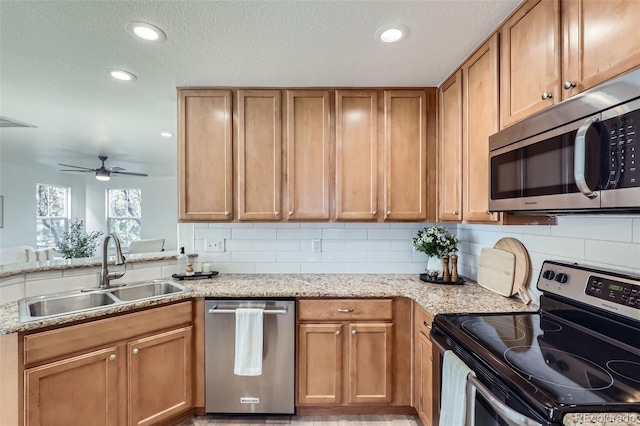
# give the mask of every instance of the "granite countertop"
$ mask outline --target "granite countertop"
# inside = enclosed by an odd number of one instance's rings
[[[17,301],[0,305],[0,334],[5,334],[36,329],[69,323],[90,318],[97,318],[107,315],[155,305],[198,297],[248,298],[275,297],[407,297],[414,300],[433,316],[440,313],[465,312],[487,312],[530,311],[538,308],[534,305],[526,306],[516,298],[506,298],[490,291],[472,282],[461,285],[444,285],[421,282],[417,275],[353,275],[293,274],[289,275],[273,274],[224,274],[205,280],[180,281],[192,290],[191,292],[169,295],[159,299],[154,299],[122,304],[70,315],[66,315],[23,323],[19,322]]]

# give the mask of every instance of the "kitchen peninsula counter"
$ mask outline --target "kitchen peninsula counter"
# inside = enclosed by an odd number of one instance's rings
[[[192,298],[205,297],[228,298],[280,298],[284,297],[305,298],[328,298],[332,297],[345,298],[406,297],[415,301],[431,315],[456,312],[504,312],[531,311],[538,308],[534,305],[525,305],[517,299],[504,297],[490,291],[472,282],[468,282],[463,285],[445,285],[422,282],[417,275],[399,274],[395,275],[369,274],[223,274],[210,279],[181,281],[181,283],[190,288],[191,292],[175,294],[155,299],[145,300],[92,310],[85,312],[22,323],[19,322],[17,301],[0,305],[0,334],[28,331],[79,321]]]

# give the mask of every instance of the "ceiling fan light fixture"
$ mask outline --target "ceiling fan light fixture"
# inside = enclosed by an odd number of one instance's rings
[[[96,180],[103,181],[109,181],[110,179],[110,173],[106,170],[97,170],[95,175],[96,179]]]
[[[375,33],[375,38],[385,43],[396,43],[401,41],[406,38],[408,33],[408,29],[406,26],[398,24],[390,24],[379,28]]]
[[[143,22],[137,22],[133,21],[126,24],[125,28],[129,33],[137,38],[147,42],[160,43],[166,41],[166,36],[164,32],[156,26]]]
[[[120,81],[133,81],[137,79],[137,77],[133,74],[127,71],[118,69],[113,69],[108,71],[111,77]]]
[[[162,132],[158,135],[168,138],[174,136],[172,133],[168,132]]]

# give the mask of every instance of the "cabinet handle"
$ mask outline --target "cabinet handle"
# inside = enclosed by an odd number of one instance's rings
[[[431,330],[432,326],[425,321],[423,321],[424,326],[428,329]]]
[[[352,330],[351,334],[352,332],[352,335],[356,335],[357,334],[357,330],[353,329],[355,330]]]
[[[569,81],[565,81],[563,85],[564,89],[568,90],[576,86],[576,82],[575,82],[568,80]]]
[[[337,309],[338,312],[343,313],[348,313],[353,312],[353,309]]]
[[[275,216],[279,216],[279,211],[275,211],[274,214]]]
[[[224,215],[226,216],[230,216],[230,212],[229,211],[225,211]]]
[[[452,214],[455,215],[459,215],[459,211],[453,211]]]
[[[111,354],[109,357],[109,360],[112,361],[116,360],[116,358],[117,358],[115,354]]]
[[[341,335],[341,331],[340,330],[336,330],[335,334],[336,336],[340,336]]]
[[[430,357],[430,361],[433,362],[433,358],[431,354]]]
[[[547,100],[552,98],[552,94],[549,92],[545,92],[547,91],[543,92],[542,97],[541,95],[542,100]]]
[[[135,355],[139,353],[139,350],[136,348],[134,348],[132,352],[133,352],[134,356]]]
[[[290,216],[292,216],[294,212],[293,211],[289,211],[288,214]]]
[[[372,212],[373,217],[374,216],[377,215],[377,211],[375,210],[373,211]]]

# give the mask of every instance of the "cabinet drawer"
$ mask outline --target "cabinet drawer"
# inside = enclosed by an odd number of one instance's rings
[[[433,320],[432,316],[428,313],[416,303],[414,306],[414,320],[415,328],[416,332],[421,332],[427,337],[429,337]]]
[[[392,299],[317,299],[309,300],[303,299],[298,302],[299,321],[316,320],[393,320],[393,314]]]
[[[153,332],[191,323],[192,319],[191,301],[177,304],[150,309],[129,314],[104,319],[33,334],[24,337],[24,361],[26,365],[108,344]]]

